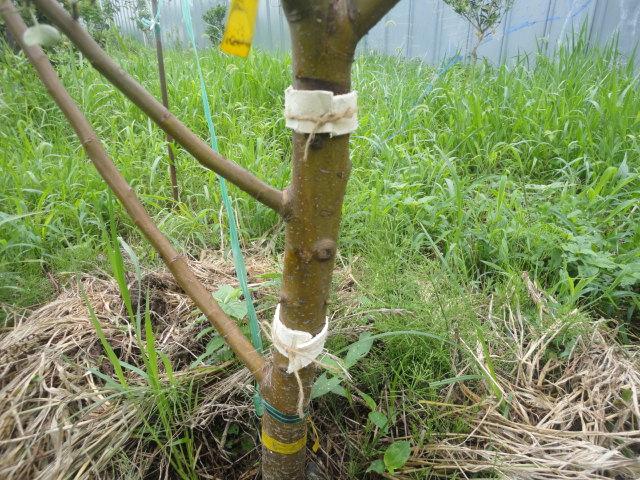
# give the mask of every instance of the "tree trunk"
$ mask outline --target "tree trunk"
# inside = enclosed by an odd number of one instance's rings
[[[478,51],[486,35],[486,32],[482,31],[477,31],[476,36],[476,42],[470,54],[472,64],[474,65],[477,63],[478,57]]]
[[[331,137],[327,134],[316,134],[306,154],[308,135],[293,132],[292,181],[286,192],[286,224],[283,281],[280,299],[280,319],[287,327],[317,335],[324,326],[338,237],[342,205],[351,166],[349,155],[349,135]],[[292,35],[293,87],[298,90],[327,90],[337,94],[345,94],[351,90],[351,67],[358,39],[396,2],[370,0],[359,10],[358,2],[343,0],[324,0],[312,2],[291,0],[282,2]],[[262,385],[262,393],[268,402],[282,412],[292,415],[297,411],[299,388],[297,379],[286,371],[289,360],[275,351],[272,366]],[[277,453],[263,445],[263,480],[297,480],[305,478],[305,447],[292,454]],[[306,436],[306,422],[283,424],[265,412],[262,423],[263,434],[285,444],[292,444]],[[299,372],[304,392],[304,406],[308,407],[310,390],[315,374],[315,368],[312,364]]]
[[[6,44],[14,53],[17,53],[20,49],[19,45],[17,41],[13,36],[9,28],[5,27],[4,31]]]

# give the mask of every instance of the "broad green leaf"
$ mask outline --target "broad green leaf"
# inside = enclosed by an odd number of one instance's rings
[[[106,375],[96,369],[91,368],[87,371],[92,374],[105,381],[105,386],[114,390],[125,391],[122,385],[116,382],[113,378]]]
[[[243,436],[240,440],[240,448],[242,452],[247,453],[252,452],[255,448],[255,444],[252,438],[248,436]]]
[[[321,363],[322,367],[333,372],[343,372],[347,368],[344,362],[339,358],[327,355],[323,355],[323,356],[319,358],[319,362]]]
[[[163,364],[170,384],[173,385],[175,384],[175,380],[174,371],[172,366],[171,361],[167,355],[164,352],[158,351],[158,355],[159,355],[161,359]]]
[[[502,392],[499,387],[491,355],[483,332],[481,328],[477,326],[476,331],[476,337],[483,351],[484,363],[485,368],[481,368],[483,376],[489,385],[488,385],[497,399],[499,404],[501,404],[503,399]]]
[[[375,334],[365,340],[376,340],[389,337],[408,336],[414,336],[427,338],[439,341],[453,346],[454,344],[450,341],[441,336],[426,332],[411,330],[401,330],[397,331],[394,331]],[[350,349],[352,345],[350,345],[333,353],[337,354],[336,355],[340,354],[346,350]]]
[[[385,466],[383,461],[379,459],[372,462],[367,469],[365,473],[372,472],[374,472],[382,475],[384,472]]]
[[[146,348],[146,354],[148,359],[148,363],[147,367],[149,375],[149,382],[154,389],[160,387],[157,353],[155,346],[155,338],[150,315],[149,302],[149,297],[147,293],[145,307],[145,326]]]
[[[239,299],[242,293],[239,288],[235,288],[229,285],[222,285],[213,295],[216,300],[224,312],[233,318],[240,319],[244,318],[247,314],[247,307],[245,302],[240,300]]]
[[[247,307],[245,303],[240,301],[233,301],[225,304],[221,304],[221,307],[226,314],[230,316],[239,320],[244,318],[247,314]]]
[[[361,392],[360,396],[367,406],[371,411],[375,411],[377,407],[377,403],[375,401],[372,397],[365,393]]]
[[[203,364],[206,359],[218,350],[225,346],[225,342],[223,338],[219,336],[215,336],[208,343],[204,353],[199,356],[191,363],[190,368],[193,368],[201,364]]]
[[[337,386],[342,382],[343,378],[337,376],[329,377],[325,372],[317,378],[312,387],[310,398],[313,399],[320,397],[332,391]]]
[[[1,226],[5,223],[7,223],[21,219],[26,217],[40,214],[42,212],[31,212],[26,214],[16,215],[10,215],[6,213],[2,212],[0,212],[0,226]]]
[[[148,382],[149,378],[147,374],[147,373],[142,370],[142,369],[122,360],[119,360],[119,364],[123,367],[135,373]]]
[[[197,334],[195,338],[197,340],[199,340],[206,335],[213,332],[215,333],[216,331],[217,330],[213,327],[206,327]]]
[[[109,223],[109,236],[107,236],[106,230],[103,230],[108,256],[112,270],[113,275],[117,281],[120,292],[131,321],[136,323],[136,332],[140,341],[140,331],[139,318],[134,314],[130,292],[127,285],[124,262],[120,249],[120,245],[118,240],[114,207],[112,198],[110,195],[107,204]]]
[[[241,295],[241,291],[239,288],[235,288],[227,284],[223,284],[225,285],[221,285],[213,295],[216,300],[222,303],[228,302],[232,300],[238,300]]]
[[[332,388],[331,392],[346,398],[350,400],[351,396],[348,390],[344,387],[343,386],[339,384]]]
[[[206,352],[204,353],[210,354],[214,352],[225,345],[225,342],[223,338],[219,336],[213,337],[207,345]]]
[[[625,154],[625,157],[622,162],[618,168],[617,176],[625,180],[629,175],[629,167],[627,163],[627,158]]]
[[[409,441],[396,441],[390,445],[386,450],[383,457],[386,468],[389,473],[393,473],[397,469],[405,465],[411,454],[411,446]]]
[[[118,236],[117,239],[119,243],[128,255],[130,260],[134,267],[136,272],[136,278],[139,283],[142,281],[142,272],[139,260],[137,256],[131,247],[122,237]]]
[[[384,432],[388,431],[387,430],[388,422],[388,417],[382,413],[376,411],[372,411],[368,413],[368,417],[372,424],[374,425]]]
[[[280,272],[269,272],[257,275],[258,278],[270,280],[277,279],[281,279],[282,275]]]
[[[352,367],[362,358],[368,354],[373,344],[372,334],[368,332],[363,332],[360,336],[358,341],[354,343],[350,346],[345,359],[345,365],[347,369]]]

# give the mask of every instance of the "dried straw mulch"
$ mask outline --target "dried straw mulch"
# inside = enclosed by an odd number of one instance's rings
[[[106,359],[77,284],[73,284],[54,301],[31,313],[0,338],[0,478],[8,480],[82,478],[120,478],[123,471],[139,472],[131,478],[170,478],[165,458],[144,439],[137,438],[150,407],[143,399],[139,402],[126,401],[122,395],[105,387],[103,381],[89,371],[94,368],[113,376],[113,368]],[[199,400],[184,423],[207,439],[198,455],[209,471],[200,478],[210,478],[212,472],[223,471],[238,459],[227,456],[222,435],[214,428],[240,422],[252,431],[255,427],[250,402],[251,384],[248,372],[233,362],[218,366],[189,369],[189,365],[202,351],[207,341],[194,339],[205,325],[188,300],[166,271],[156,271],[143,276],[143,290],[149,292],[157,346],[171,359],[177,378],[191,388],[197,386]],[[134,328],[127,319],[116,283],[109,277],[84,276],[80,279],[107,338],[121,360],[139,366],[140,353],[135,337]],[[217,256],[191,263],[197,275],[212,292],[221,285],[236,283],[232,263]],[[275,270],[272,261],[259,257],[247,257],[250,281],[259,282],[258,275]],[[131,374],[129,380],[133,385],[142,381]]]
[[[423,447],[414,447],[410,461],[394,478],[453,477],[457,478],[560,479],[605,479],[628,480],[640,478],[640,351],[619,346],[607,328],[596,325],[578,337],[568,356],[552,355],[554,342],[564,331],[561,323],[536,332],[520,313],[507,309],[498,318],[490,311],[486,319],[494,335],[488,345],[495,366],[493,389],[485,381],[453,385],[445,400],[416,407],[463,420],[470,427],[464,435],[435,433]],[[77,287],[72,286],[51,303],[31,313],[0,337],[0,479],[53,479],[174,478],[165,453],[149,439],[141,437],[152,410],[144,396],[137,402],[107,388],[91,369],[113,375]],[[177,422],[176,433],[183,429],[193,433],[197,462],[195,469],[200,478],[257,478],[259,450],[255,433],[258,429],[250,401],[252,386],[248,373],[232,361],[216,366],[189,369],[190,362],[204,351],[205,342],[195,338],[204,326],[191,304],[165,271],[156,271],[144,276],[143,289],[149,291],[158,348],[170,358],[177,377],[187,388],[197,391],[197,400]],[[80,280],[110,342],[120,359],[139,366],[140,353],[132,327],[127,320],[115,281],[107,277],[86,276]],[[326,440],[317,459],[331,479],[347,476],[345,455],[362,444],[366,412],[361,420],[354,419],[340,436],[332,435],[332,419],[315,418]],[[214,292],[219,285],[236,283],[231,262],[211,256],[192,263],[198,277]],[[260,274],[276,270],[274,263],[259,256],[247,258],[250,277],[259,295],[276,295],[271,287],[260,288]],[[466,349],[467,366],[459,365],[459,374],[474,372],[488,364],[483,348],[470,344]],[[355,284],[347,268],[339,274],[339,303],[347,303]],[[349,320],[334,321],[335,330],[353,337],[363,326],[352,328]],[[242,455],[237,454],[237,439],[245,439]],[[129,382],[140,382],[131,373]],[[275,304],[274,296],[263,303]]]
[[[403,475],[426,466],[437,476],[458,471],[465,478],[486,478],[491,473],[499,478],[537,480],[565,479],[578,480],[610,479],[631,480],[640,478],[640,348],[619,346],[612,331],[601,322],[576,338],[572,348],[560,356],[552,346],[565,330],[566,324],[558,322],[545,329],[534,329],[519,313],[505,308],[503,317],[497,318],[490,314],[487,319],[493,332],[503,332],[494,338],[490,349],[495,365],[494,384],[501,394],[489,394],[489,388],[476,387],[476,392],[461,384],[451,392],[458,401],[445,407],[447,414],[465,419],[470,426],[469,433],[458,435],[442,435],[425,447],[416,450]],[[475,362],[488,372],[483,348],[465,346]]]

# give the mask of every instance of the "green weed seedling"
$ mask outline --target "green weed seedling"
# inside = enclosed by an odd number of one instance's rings
[[[144,311],[140,300],[136,304],[139,308],[134,312],[132,300],[126,277],[125,265],[120,247],[127,253],[136,273],[139,293],[142,278],[142,274],[138,259],[132,248],[121,238],[117,237],[115,226],[116,222],[112,202],[108,201],[109,235],[104,228],[104,236],[108,235],[107,252],[113,275],[117,282],[130,324],[134,326],[136,342],[140,352],[141,366],[136,366],[124,361],[119,358],[110,344],[84,290],[80,283],[83,299],[88,309],[90,318],[105,353],[115,373],[117,381],[94,368],[90,372],[105,381],[105,386],[120,392],[124,401],[131,402],[140,414],[143,428],[133,436],[151,440],[167,459],[178,476],[182,479],[197,479],[193,439],[188,427],[184,427],[181,420],[189,415],[196,397],[190,385],[181,385],[177,380],[170,360],[167,355],[157,348],[149,306],[149,293],[145,294]],[[131,372],[128,377],[125,371]]]

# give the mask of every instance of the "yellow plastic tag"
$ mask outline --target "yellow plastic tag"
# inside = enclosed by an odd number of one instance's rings
[[[256,21],[258,10],[258,0],[232,0],[228,18],[220,48],[225,52],[235,56],[246,57],[249,53],[254,34]]]
[[[296,453],[306,446],[307,437],[306,432],[304,436],[295,442],[291,443],[284,443],[268,435],[263,428],[261,438],[263,445],[270,450],[276,453],[287,455],[291,455]]]

